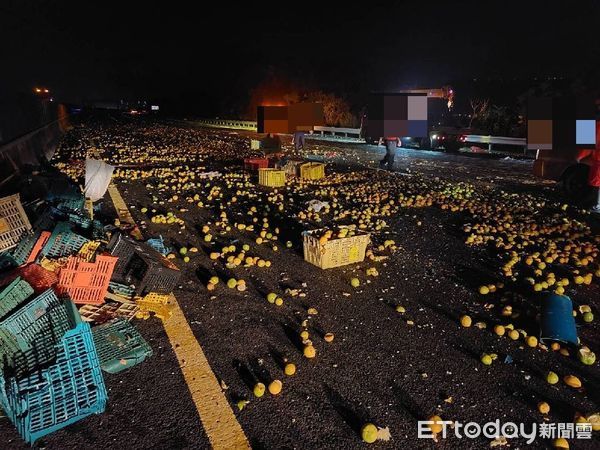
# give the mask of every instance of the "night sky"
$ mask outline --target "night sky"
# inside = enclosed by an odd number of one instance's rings
[[[451,82],[491,76],[511,78],[584,75],[593,73],[600,60],[599,1],[499,1],[439,2],[417,1],[395,2],[373,2],[329,4],[325,2],[283,2],[280,9],[261,7],[259,2],[247,2],[241,7],[228,2],[46,1],[3,0],[0,4],[0,34],[2,65],[0,84],[3,93],[31,89],[36,83],[50,87],[58,100],[75,102],[90,99],[148,98],[174,103],[192,103],[211,111],[225,108],[247,94],[251,88],[267,78],[287,80],[291,83],[350,95],[371,90],[391,90],[409,87],[434,87]]]

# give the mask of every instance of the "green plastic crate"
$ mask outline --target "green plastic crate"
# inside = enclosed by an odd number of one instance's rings
[[[111,374],[118,373],[139,364],[152,354],[152,349],[138,332],[128,321],[118,318],[104,324],[92,328],[93,337],[102,370]]]
[[[17,277],[5,288],[0,293],[0,319],[4,318],[7,314],[18,306],[35,292],[29,283],[20,277]]]

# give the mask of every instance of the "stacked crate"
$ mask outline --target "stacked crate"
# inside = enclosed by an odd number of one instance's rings
[[[11,249],[19,243],[22,235],[30,231],[32,227],[24,210],[21,204],[19,194],[15,194],[7,197],[0,198],[0,252]]]
[[[68,298],[58,298],[51,288],[31,300],[21,298],[31,296],[32,288],[27,289],[22,280],[18,278],[0,293],[1,302],[11,296],[20,299],[0,321],[0,406],[26,442],[31,444],[46,435],[63,428],[92,414],[102,412],[105,408],[107,397],[98,357],[89,324],[83,323],[74,305]]]

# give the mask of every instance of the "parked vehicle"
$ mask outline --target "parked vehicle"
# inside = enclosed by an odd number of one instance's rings
[[[577,148],[562,150],[537,150],[536,157],[533,168],[534,175],[541,178],[561,182],[564,190],[567,195],[574,198],[581,198],[586,197],[590,194],[591,190],[587,182],[589,170],[591,162],[590,158],[585,159],[580,162],[576,159],[579,152]]]

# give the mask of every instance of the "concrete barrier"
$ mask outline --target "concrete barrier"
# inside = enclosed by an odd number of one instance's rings
[[[24,135],[0,146],[0,186],[1,186],[17,175],[29,169],[40,167],[51,159],[62,135],[70,128],[69,116],[65,113],[62,117]]]

